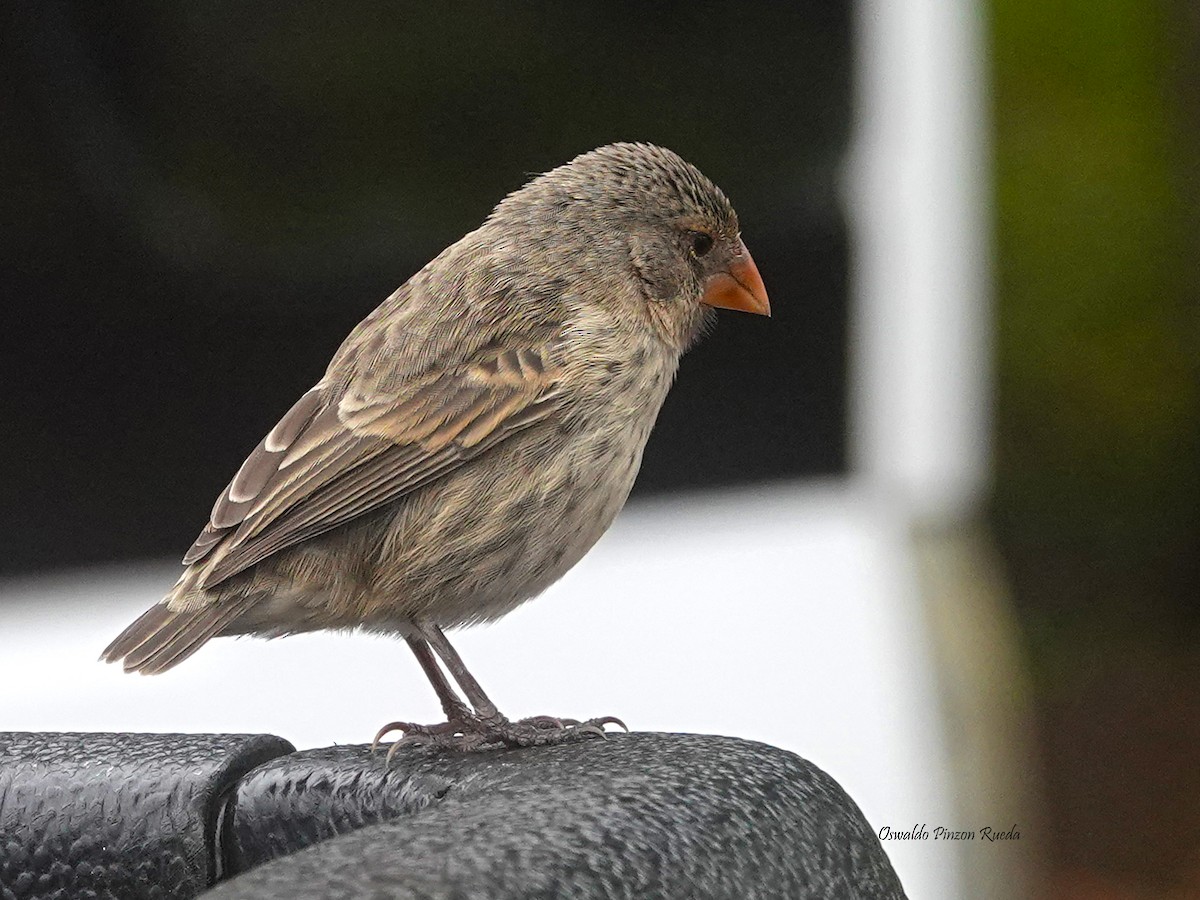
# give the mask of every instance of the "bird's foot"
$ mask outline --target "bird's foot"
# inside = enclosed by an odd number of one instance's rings
[[[536,716],[511,722],[502,715],[482,716],[465,711],[438,725],[421,725],[405,722],[392,722],[380,729],[371,745],[373,751],[385,736],[399,730],[403,735],[389,747],[388,760],[402,747],[423,746],[464,751],[553,745],[581,740],[590,737],[606,738],[605,725],[614,724],[628,732],[628,727],[618,718],[611,716],[599,717],[584,721],[548,716]]]
[[[628,728],[621,719],[611,716],[599,717],[583,721],[549,716],[535,716],[513,722],[503,721],[492,728],[487,736],[489,742],[499,746],[514,747],[545,746],[582,740],[590,736],[606,738],[605,725],[615,724],[628,733]]]

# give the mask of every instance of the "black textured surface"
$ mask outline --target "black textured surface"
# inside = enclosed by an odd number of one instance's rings
[[[506,898],[529,897],[618,898],[897,898],[905,895],[878,840],[856,805],[828,775],[796,755],[764,745],[729,738],[684,735],[622,734],[566,746],[474,754],[453,754],[414,749],[398,753],[389,769],[381,752],[372,754],[364,747],[341,747],[307,752],[272,761],[245,777],[230,805],[225,837],[232,870],[258,867],[212,890],[212,898]],[[319,841],[323,842],[283,858],[275,858]]]
[[[258,764],[295,749],[281,738],[261,735],[107,734],[78,733],[46,734],[0,733],[0,896],[3,900],[97,898],[191,898],[202,891],[220,875],[213,853],[216,821],[223,796],[239,777]]]

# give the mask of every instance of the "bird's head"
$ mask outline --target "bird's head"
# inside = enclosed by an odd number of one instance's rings
[[[664,339],[684,350],[702,331],[714,307],[770,315],[766,290],[753,259],[741,238],[737,216],[723,192],[696,168],[666,148],[640,143],[616,143],[593,150],[535,179],[501,203],[491,219],[530,226],[551,243],[545,249],[570,255],[562,262],[581,273],[614,272],[634,289],[613,292],[609,302],[639,307],[623,311],[648,317]]]

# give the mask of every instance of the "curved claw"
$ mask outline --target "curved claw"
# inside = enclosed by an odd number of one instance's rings
[[[436,736],[423,734],[409,734],[392,743],[385,758],[385,763],[390,764],[397,751],[404,747],[423,746],[428,746],[436,741]]]
[[[447,722],[436,725],[424,725],[397,721],[384,726],[377,734],[371,746],[372,753],[376,750],[381,739],[389,732],[399,730],[404,734],[390,747],[388,759],[392,753],[399,746],[423,745],[430,743],[435,739],[467,732],[469,725],[459,722]]]
[[[603,739],[607,739],[607,735],[603,728],[590,722],[586,722],[573,728],[571,733],[575,735],[594,734]]]
[[[617,725],[627,733],[631,730],[620,718],[613,716],[605,716],[588,720],[585,724],[595,725],[601,728],[608,724],[613,724]]]
[[[378,748],[379,744],[383,737],[393,731],[402,731],[406,735],[411,731],[418,727],[413,723],[398,721],[394,721],[383,726],[376,734],[371,744],[370,750],[373,754]]]

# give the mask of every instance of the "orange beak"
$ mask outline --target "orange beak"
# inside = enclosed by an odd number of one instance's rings
[[[712,307],[731,309],[770,316],[769,300],[760,274],[745,244],[739,240],[738,250],[727,270],[710,275],[705,282],[701,302]]]

